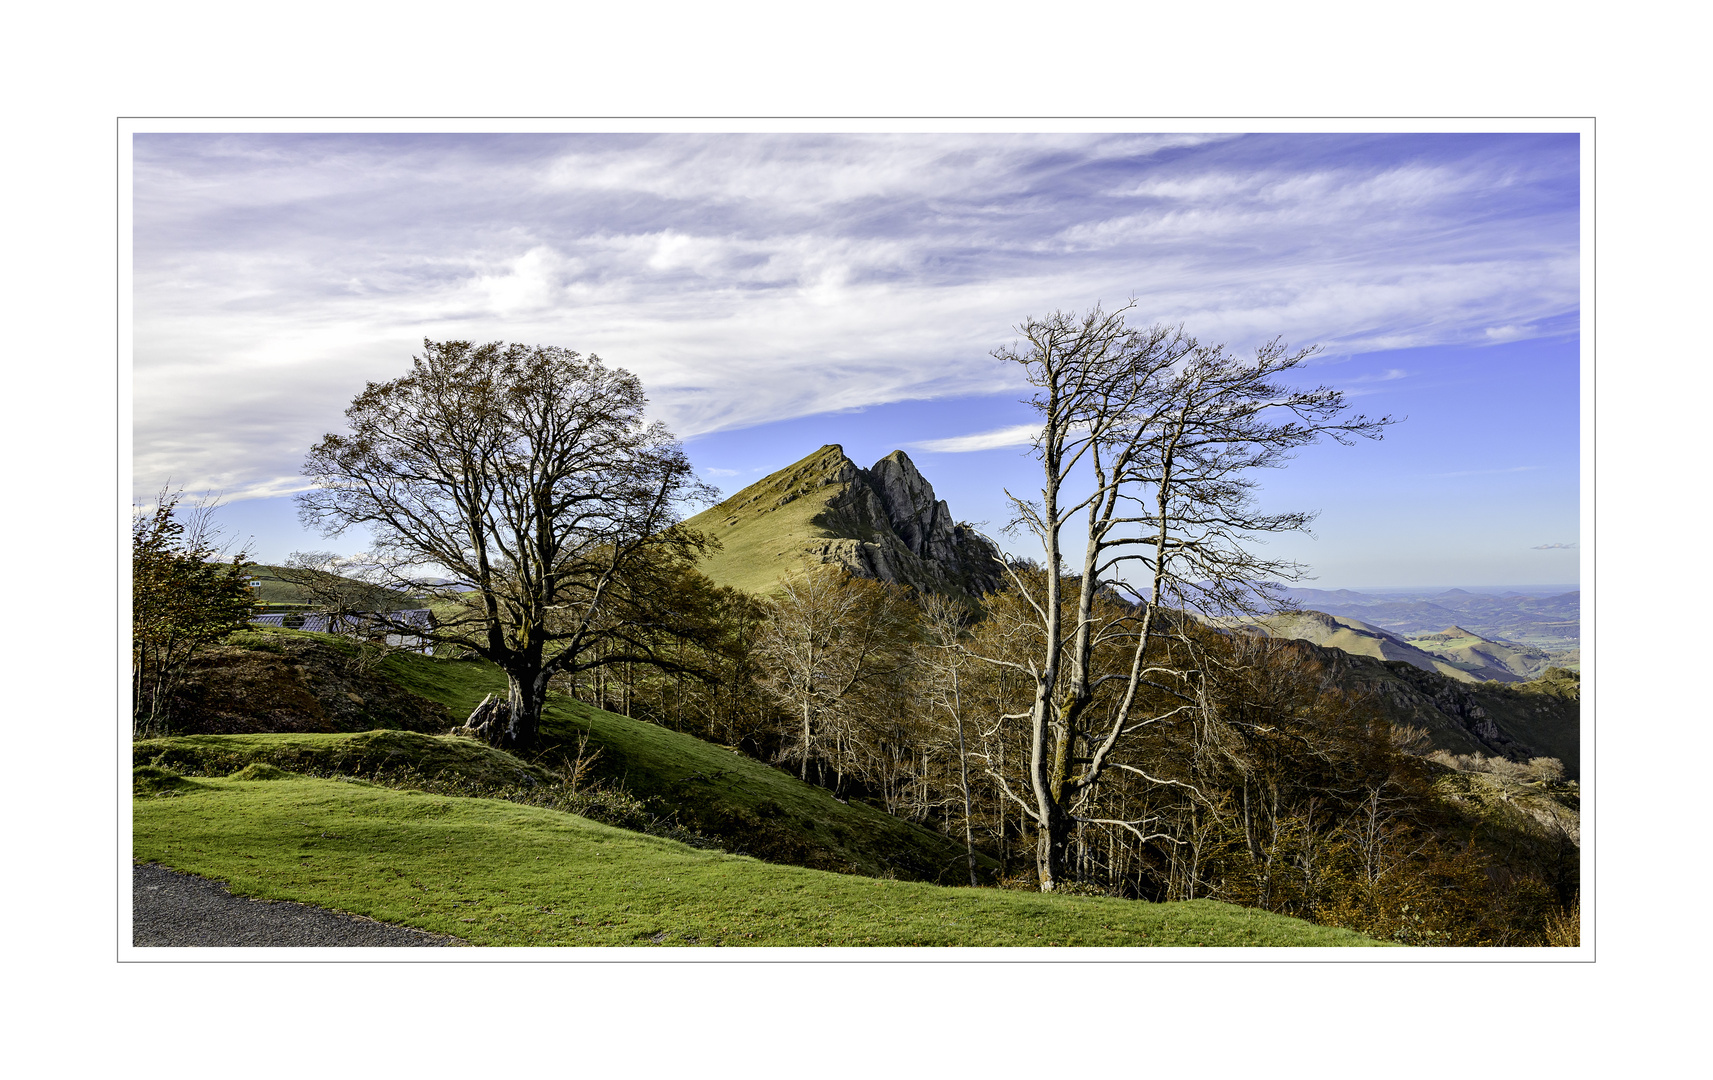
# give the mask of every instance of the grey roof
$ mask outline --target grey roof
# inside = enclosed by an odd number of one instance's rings
[[[359,612],[338,616],[322,613],[303,614],[300,630],[324,633],[355,632],[370,624],[377,613]],[[378,613],[392,629],[401,624],[424,631],[432,629],[435,625],[431,609],[408,609]],[[286,619],[293,617],[283,614],[252,615],[251,624],[286,627]]]

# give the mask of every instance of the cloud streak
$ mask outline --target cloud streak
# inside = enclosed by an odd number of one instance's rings
[[[932,452],[960,453],[1002,448],[1032,445],[1041,433],[1041,424],[1023,424],[974,434],[921,441],[909,444],[909,448]]]

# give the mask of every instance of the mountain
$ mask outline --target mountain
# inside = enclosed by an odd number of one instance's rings
[[[1334,616],[1320,611],[1302,610],[1266,616],[1231,617],[1214,620],[1216,624],[1269,637],[1300,640],[1352,654],[1405,663],[1464,682],[1480,681],[1482,677],[1427,651],[1380,627],[1347,617]]]
[[[966,524],[955,521],[946,502],[936,499],[932,486],[903,451],[895,451],[866,469],[857,466],[833,443],[739,491],[720,504],[689,519],[685,524],[719,539],[723,549],[706,557],[698,568],[716,583],[753,592],[766,592],[805,564],[838,563],[856,575],[926,591],[970,598],[995,590],[1001,582],[996,549]]]

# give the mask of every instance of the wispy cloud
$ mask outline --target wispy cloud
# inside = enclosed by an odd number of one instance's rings
[[[1408,373],[1404,369],[1392,368],[1382,372],[1353,377],[1342,380],[1343,385],[1357,384],[1355,385],[1393,381],[1407,377]]]
[[[1022,424],[975,434],[922,441],[908,444],[908,448],[932,452],[958,453],[1010,447],[1026,446],[1032,444],[1041,432],[1041,424]]]
[[[1515,340],[1573,322],[1580,294],[1575,136],[1054,135],[144,135],[134,141],[135,474],[145,493],[167,474],[240,500],[291,488],[307,446],[329,429],[364,382],[401,375],[424,337],[549,343],[598,354],[644,379],[656,414],[683,437],[771,420],[898,401],[1014,389],[1016,376],[988,356],[1026,315],[1135,296],[1141,321],[1182,322],[1199,337],[1241,347],[1279,335],[1348,353],[1420,345]],[[920,444],[949,452],[987,448],[992,432]]]
[[[1466,470],[1427,474],[1435,478],[1448,478],[1483,475],[1500,475],[1539,470],[1540,466],[1529,465],[1505,468]]]
[[[1563,543],[1559,542],[1533,546],[1530,550],[1566,550],[1578,548],[1578,543],[1574,542],[1568,543]]]
[[[739,470],[714,467],[705,467],[703,471],[709,475],[717,477],[729,477],[739,475]]]
[[[1533,330],[1527,326],[1509,325],[1485,328],[1484,334],[1485,338],[1494,343],[1499,343],[1517,340],[1533,336]]]

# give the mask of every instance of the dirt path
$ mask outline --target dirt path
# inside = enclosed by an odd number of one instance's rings
[[[298,903],[264,901],[232,896],[221,883],[150,864],[138,864],[133,869],[133,945],[139,947],[435,947],[467,944],[460,939],[387,924]]]

